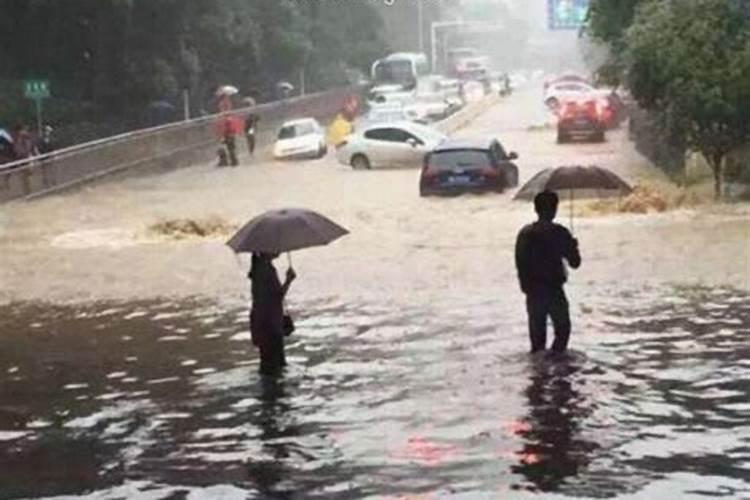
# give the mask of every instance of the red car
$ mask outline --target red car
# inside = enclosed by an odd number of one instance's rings
[[[608,122],[611,118],[611,110],[605,99],[592,97],[585,100],[574,100],[564,101],[558,109],[557,143],[565,143],[575,139],[586,139],[596,142],[604,142]]]

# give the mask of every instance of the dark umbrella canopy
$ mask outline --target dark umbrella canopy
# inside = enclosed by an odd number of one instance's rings
[[[233,236],[227,243],[236,253],[251,252],[280,253],[306,248],[326,245],[347,234],[347,230],[325,217],[313,211],[302,209],[283,209],[266,212],[252,219]]]
[[[556,168],[548,168],[539,173],[526,183],[516,195],[514,199],[531,200],[539,193],[546,190],[565,192],[574,198],[617,196],[626,195],[632,192],[632,188],[618,176],[609,170],[595,166],[565,166]]]

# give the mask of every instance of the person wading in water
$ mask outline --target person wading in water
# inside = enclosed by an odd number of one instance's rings
[[[556,193],[546,191],[537,195],[534,200],[535,209],[539,217],[538,221],[523,228],[518,235],[516,246],[516,265],[521,288],[526,297],[530,336],[532,353],[546,349],[547,317],[551,317],[555,334],[552,351],[558,353],[564,352],[567,347],[571,330],[568,302],[563,287],[567,277],[563,259],[575,270],[582,264],[577,241],[566,228],[553,222],[556,215],[559,200]]]
[[[278,277],[277,272],[272,262],[279,254],[259,253],[253,253],[251,268],[248,276],[251,281],[252,302],[250,316],[250,327],[253,344],[259,348],[261,361],[259,370],[261,374],[273,376],[279,375],[286,364],[284,348],[284,299],[292,283],[297,275],[291,267],[287,270],[285,282],[281,283]]]

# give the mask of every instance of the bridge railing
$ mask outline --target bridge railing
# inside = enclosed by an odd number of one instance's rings
[[[168,168],[187,166],[208,160],[214,156],[219,143],[215,124],[222,115],[218,114],[180,122],[131,132],[79,145],[15,162],[0,165],[0,202],[23,198],[27,199],[51,193],[122,171],[139,168],[145,169]],[[361,87],[348,87],[236,110],[231,113],[244,117],[251,111],[260,117],[257,131],[259,147],[271,140],[280,123],[288,119],[308,116],[323,119],[333,116],[343,105],[347,97],[361,93]]]

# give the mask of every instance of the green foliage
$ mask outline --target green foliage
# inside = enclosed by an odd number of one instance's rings
[[[674,0],[670,2],[649,2],[643,5],[625,36],[627,81],[634,98],[646,109],[655,110],[662,114],[669,130],[676,130],[684,133],[688,146],[702,153],[714,170],[717,196],[720,194],[723,164],[728,153],[745,144],[750,138],[750,121],[746,119],[750,111],[750,26],[744,17],[738,2],[723,0]]]
[[[597,71],[600,82],[616,86],[621,83],[624,67],[625,42],[624,37],[627,30],[633,21],[637,7],[647,0],[591,0],[590,6],[584,28],[584,34],[596,41],[607,45],[610,49],[609,57]]]
[[[34,76],[51,80],[54,101],[79,102],[82,108],[92,104],[99,115],[140,116],[151,101],[168,100],[179,106],[182,89],[189,90],[196,108],[210,109],[213,90],[217,85],[232,83],[245,92],[258,90],[261,98],[270,97],[276,81],[287,80],[297,85],[300,71],[304,66],[308,91],[344,84],[347,69],[356,68],[366,71],[374,59],[382,55],[386,49],[380,17],[372,5],[364,1],[229,0],[19,0],[5,0],[0,23],[0,81],[21,81]],[[0,118],[3,123],[33,116],[20,104],[2,108]],[[10,87],[2,87],[3,104],[9,98]],[[83,117],[68,115],[67,120],[74,121]]]

